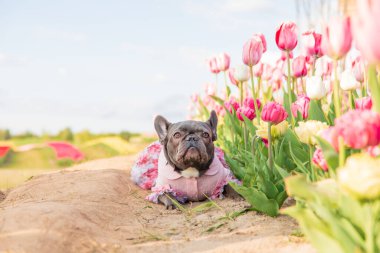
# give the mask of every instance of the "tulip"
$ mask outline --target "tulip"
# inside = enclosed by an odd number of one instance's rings
[[[252,120],[256,117],[254,109],[252,109],[248,107],[243,106],[243,107],[238,108],[236,112],[237,117],[240,121],[244,121],[243,115],[249,119],[250,120]]]
[[[206,83],[204,86],[204,88],[205,94],[210,96],[211,95],[215,95],[216,93],[216,88],[215,84],[211,83]]]
[[[262,33],[258,33],[253,35],[256,36],[260,37],[261,40],[263,45],[263,53],[267,51],[267,43],[265,37]]]
[[[275,139],[280,137],[284,135],[289,127],[289,125],[287,121],[284,121],[276,125],[271,125],[271,137],[273,137]],[[268,123],[263,121],[261,121],[259,125],[256,120],[255,118],[254,123],[257,128],[256,132],[256,136],[257,136],[263,139],[268,140],[268,130],[267,132],[268,127]]]
[[[254,110],[255,110],[254,101],[255,100],[251,97],[246,97],[243,102],[243,106],[246,107],[250,108]],[[256,102],[259,110],[261,107],[261,103],[259,99],[256,99]]]
[[[329,26],[325,26],[322,38],[322,49],[323,53],[334,59],[339,59],[343,57],[350,50],[352,41],[351,27],[350,22],[350,17],[346,17],[342,19],[335,19],[330,22]]]
[[[227,101],[224,104],[227,109],[231,114],[233,108],[236,112],[240,106],[239,104],[234,97],[230,96],[232,97]]]
[[[302,142],[309,145],[317,145],[317,142],[314,136],[319,136],[323,130],[325,130],[329,128],[327,124],[326,123],[315,120],[308,120],[310,121],[302,122],[298,122],[299,126],[295,127],[295,131],[301,142]]]
[[[359,56],[352,62],[352,68],[355,78],[358,82],[363,83],[364,81],[364,74],[365,68],[363,59]]]
[[[225,71],[229,69],[230,63],[230,56],[226,53],[221,53],[221,55],[220,53],[216,59],[217,65],[217,66],[220,71]]]
[[[355,108],[359,110],[371,110],[372,106],[372,101],[371,97],[362,97],[364,98],[359,98],[355,100]]]
[[[323,155],[323,153],[321,149],[319,148],[317,148],[314,153],[312,160],[312,162],[324,171],[328,171],[328,165]]]
[[[370,156],[375,157],[380,157],[380,146],[371,146],[369,147],[368,147],[366,151]]]
[[[237,86],[238,85],[238,81],[235,79],[234,74],[235,70],[234,68],[230,68],[228,72],[228,75],[230,80],[232,84]]]
[[[348,193],[350,195],[358,199],[363,200],[378,200],[380,197],[380,158],[374,158],[364,153],[359,154],[354,154],[348,158],[344,167],[338,170],[337,177],[337,181],[341,189]]]
[[[216,57],[212,57],[214,58],[209,59],[208,63],[209,65],[210,71],[215,74],[217,74],[221,71],[220,70],[218,67],[217,61]]]
[[[360,88],[360,83],[358,82],[357,81],[352,71],[348,69],[344,70],[341,75],[340,86],[342,90],[349,91],[354,90]]]
[[[225,111],[224,107],[218,104],[217,104],[214,109],[215,109],[216,114],[221,117],[223,117],[225,115]]]
[[[277,61],[278,63],[280,59],[282,62],[283,63],[286,61],[288,56],[286,55],[289,55],[289,58],[292,59],[293,59],[293,53],[292,51],[286,52],[288,51],[281,51],[281,55],[279,60]]]
[[[281,50],[286,51],[292,51],[296,46],[298,41],[297,38],[297,27],[295,23],[293,22],[284,22],[277,28],[275,40],[277,45]]]
[[[275,91],[274,91],[272,95],[275,102],[280,103],[278,104],[283,104],[284,91],[283,89],[279,89]]]
[[[379,42],[380,30],[380,1],[376,0],[371,1],[367,0],[363,0],[361,1],[356,1],[358,7],[354,10],[356,15],[353,16],[352,24],[356,45],[363,55],[365,59],[369,61],[369,63],[374,64],[380,63],[380,46]]]
[[[339,145],[338,141],[339,133],[338,133],[336,128],[334,127],[330,127],[326,129],[319,132],[318,135],[324,139],[337,151],[339,151]]]
[[[324,56],[316,60],[315,65],[315,75],[320,76],[324,78],[331,76],[332,72],[333,63],[332,62],[327,56]]]
[[[254,66],[253,69],[253,73],[255,77],[261,77],[263,73],[264,65],[264,64],[260,62]]]
[[[305,51],[307,55],[312,57],[313,58],[318,58],[322,56],[323,55],[322,51],[321,46],[322,35],[313,31],[308,31],[302,34],[302,35],[304,43]]]
[[[287,112],[286,111],[283,106],[275,102],[268,102],[264,107],[262,111],[261,118],[264,121],[269,122],[273,124],[277,124],[281,122],[287,118],[288,116]]]
[[[264,49],[262,41],[260,37],[258,36],[254,36],[245,43],[243,48],[243,52],[242,59],[244,64],[251,67],[257,64],[260,60]]]
[[[303,119],[305,119],[308,117],[308,113],[310,101],[310,98],[304,95],[299,95],[296,101],[292,104],[291,109],[292,113],[294,117],[297,117],[297,113],[300,112],[302,116]]]
[[[237,81],[242,83],[243,82],[247,81],[250,77],[249,68],[247,66],[243,65],[239,65],[235,70],[234,73],[234,77]]]
[[[306,76],[307,75],[306,58],[303,56],[297,56],[293,61],[292,66],[293,76],[297,78]]]
[[[376,112],[369,110],[353,110],[346,113],[340,117],[335,120],[335,127],[338,135],[342,137],[346,145],[352,148],[357,149],[362,149],[371,146],[375,146],[380,144],[380,114]]]
[[[327,91],[321,77],[317,76],[306,77],[306,92],[307,96],[311,99],[316,99],[318,100],[326,96],[327,92]]]

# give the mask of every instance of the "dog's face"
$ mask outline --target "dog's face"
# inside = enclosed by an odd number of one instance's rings
[[[177,172],[186,177],[194,177],[201,176],[209,167],[214,157],[214,146],[213,141],[215,141],[217,137],[216,133],[217,123],[217,118],[216,114],[213,110],[209,119],[205,122],[189,120],[176,123],[169,123],[163,116],[157,116],[155,119],[155,127],[161,143],[164,147],[165,156],[169,164],[173,166]]]

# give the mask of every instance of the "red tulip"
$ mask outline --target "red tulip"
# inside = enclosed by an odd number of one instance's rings
[[[261,38],[257,35],[250,39],[244,44],[243,51],[242,59],[244,64],[251,67],[255,65],[260,61],[264,48]]]
[[[362,97],[364,98],[359,98],[355,100],[355,108],[359,110],[371,110],[372,106],[372,101],[371,97]]]
[[[294,77],[299,78],[307,75],[306,58],[303,56],[299,56],[295,58],[292,63],[292,69]]]
[[[238,118],[240,121],[244,121],[243,116],[243,115],[249,119],[249,120],[253,120],[254,119],[256,115],[255,116],[255,111],[252,109],[248,107],[241,107],[237,109],[236,114]]]
[[[229,69],[230,63],[230,56],[226,53],[221,53],[221,55],[220,53],[216,59],[217,59],[217,65],[219,70],[221,71],[225,71]]]
[[[208,62],[210,70],[212,73],[217,74],[221,71],[220,70],[218,67],[217,61],[216,57],[212,57],[214,58],[211,58]]]
[[[379,45],[380,37],[380,1],[376,0],[361,0],[357,2],[357,7],[355,10],[356,15],[353,16],[352,25],[356,44],[359,49],[362,53],[365,58],[371,63],[380,63],[380,43]]]
[[[321,45],[322,35],[313,31],[308,31],[302,34],[304,42],[305,48],[305,52],[307,55],[313,57],[311,58],[317,57],[317,58],[322,56],[323,54],[321,49]]]
[[[288,115],[286,111],[283,106],[275,102],[268,102],[264,107],[262,111],[261,118],[264,121],[276,124],[280,123],[286,119]]]
[[[306,96],[302,95],[299,95],[297,99],[291,106],[291,110],[294,117],[297,117],[297,112],[299,111],[304,119],[308,118],[308,113],[310,101],[310,98]]]
[[[322,49],[323,53],[334,59],[339,59],[343,57],[350,50],[352,41],[351,25],[349,17],[338,19],[334,19],[330,24],[330,25],[325,27],[323,31],[322,42]]]
[[[279,48],[284,51],[289,51],[293,50],[296,46],[298,41],[297,38],[297,27],[295,23],[293,22],[285,22],[280,25],[276,32],[276,43]]]

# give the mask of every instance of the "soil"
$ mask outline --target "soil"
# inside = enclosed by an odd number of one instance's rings
[[[276,219],[251,211],[234,218],[227,219],[234,211],[243,210],[249,206],[244,200],[227,198],[216,201],[218,207],[214,206],[210,209],[198,212],[194,211],[167,210],[162,206],[148,202],[143,198],[149,193],[135,186],[130,179],[129,170],[135,157],[129,156],[92,161],[59,171],[51,172],[37,176],[8,192],[5,200],[0,203],[0,252],[59,252],[152,252],[156,253],[167,252],[269,252],[314,253],[315,251],[299,233],[297,223],[289,217],[281,215]],[[201,203],[191,203],[185,206],[187,210]]]

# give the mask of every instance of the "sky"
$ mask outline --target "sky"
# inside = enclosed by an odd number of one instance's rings
[[[186,119],[190,95],[202,91],[204,84],[215,80],[208,70],[206,59],[221,52],[228,52],[231,56],[231,65],[241,64],[241,51],[244,43],[252,34],[262,32],[267,38],[269,51],[277,51],[274,39],[276,29],[282,21],[296,20],[295,0],[158,0],[120,1],[72,0],[59,1],[37,0],[0,0],[0,128],[9,128],[13,133],[29,130],[36,132],[55,132],[65,127],[70,127],[76,131],[87,129],[96,132],[114,132],[124,130],[143,132],[153,132],[153,117],[159,113],[174,122]]]

